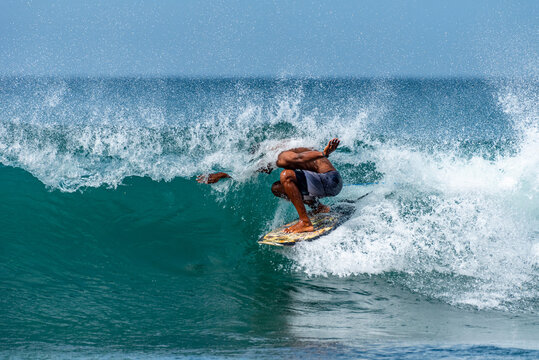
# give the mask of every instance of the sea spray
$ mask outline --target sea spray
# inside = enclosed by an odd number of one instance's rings
[[[356,215],[338,230],[316,243],[302,244],[286,254],[296,262],[298,269],[312,275],[327,275],[349,276],[365,273],[369,274],[398,273],[402,275],[390,277],[392,282],[403,285],[415,292],[457,305],[471,305],[478,308],[492,308],[527,311],[534,309],[537,281],[537,263],[534,251],[537,240],[537,188],[539,169],[537,125],[537,105],[513,88],[508,94],[499,94],[499,106],[512,122],[518,141],[515,152],[495,154],[492,161],[481,154],[463,157],[457,150],[450,151],[446,148],[437,149],[435,144],[407,144],[399,140],[371,143],[374,148],[359,158],[349,155],[345,162],[357,161],[357,165],[368,158],[376,164],[377,170],[384,174],[384,185],[376,186],[372,195],[357,205]],[[350,188],[348,192],[367,192],[365,188]]]
[[[184,209],[187,193],[202,197],[192,203],[209,202],[246,226],[248,237],[235,239],[234,246],[252,253],[257,238],[266,231],[296,216],[291,205],[272,197],[269,187],[279,176],[256,173],[257,169],[274,161],[280,150],[300,146],[322,147],[334,136],[342,138],[341,148],[330,157],[347,184],[378,183],[367,187],[347,187],[337,198],[322,200],[332,204],[344,199],[354,199],[372,189],[372,194],[358,203],[355,216],[329,236],[282,252],[297,272],[311,276],[379,276],[418,295],[455,305],[512,311],[536,311],[537,290],[537,153],[537,84],[532,81],[524,85],[468,80],[229,79],[217,80],[177,79],[3,79],[1,88],[0,163],[29,173],[55,195],[71,193],[82,203],[110,203],[107,213],[113,220],[127,217],[116,203],[129,200],[114,197],[130,189],[149,206],[141,214],[129,205],[132,222],[119,221],[129,235],[151,223],[153,232],[168,238],[189,224],[201,235],[181,241],[211,253],[212,246],[204,243],[209,221],[183,219],[174,209]],[[209,188],[195,183],[194,176],[214,171],[227,171],[234,177]],[[72,230],[82,234],[89,231],[84,221],[72,219]],[[156,204],[143,193],[154,194]],[[136,181],[146,177],[150,183]]]

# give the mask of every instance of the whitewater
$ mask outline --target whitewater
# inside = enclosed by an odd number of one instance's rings
[[[335,354],[356,355],[365,348],[402,355],[404,347],[421,358],[441,345],[452,356],[474,355],[474,345],[492,356],[536,356],[539,348],[539,200],[539,82],[535,79],[307,79],[55,78],[0,78],[0,170],[2,233],[0,260],[0,326],[4,355],[31,356],[36,353],[55,356],[122,354],[137,357],[207,353],[252,357],[293,355],[296,348],[332,348]],[[259,174],[255,171],[289,147],[306,146],[320,149],[334,136],[342,143],[330,159],[343,176],[345,187],[338,197],[324,200],[330,205],[371,193],[356,204],[354,215],[333,233],[314,241],[277,251],[255,243],[262,234],[296,217],[291,204],[273,197],[269,189],[279,173]],[[234,178],[211,186],[195,183],[196,175],[225,170]]]

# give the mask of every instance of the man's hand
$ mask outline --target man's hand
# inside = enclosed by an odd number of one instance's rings
[[[333,138],[335,139],[330,140],[327,145],[323,150],[324,156],[328,157],[332,152],[336,150],[340,143],[340,140],[337,138]]]
[[[255,171],[257,172],[269,174],[274,170],[274,167],[272,163],[268,163],[267,165],[259,168]]]
[[[217,173],[200,175],[196,178],[197,182],[207,184],[211,184],[215,183],[224,178],[229,178],[231,177],[227,174],[223,172],[219,172]]]

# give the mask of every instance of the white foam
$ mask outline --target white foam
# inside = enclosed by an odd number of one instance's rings
[[[431,149],[425,151],[415,146],[390,143],[377,143],[374,150],[358,158],[354,154],[340,160],[345,163],[358,164],[368,158],[376,162],[377,170],[383,172],[385,185],[375,187],[376,191],[360,203],[354,217],[336,231],[316,242],[299,245],[285,254],[295,262],[298,270],[313,276],[345,276],[394,272],[408,274],[402,283],[412,290],[456,304],[469,305],[479,308],[506,308],[530,298],[537,298],[537,234],[539,209],[537,199],[539,179],[539,139],[537,130],[536,103],[532,110],[517,106],[514,95],[510,94],[511,106],[504,106],[505,113],[518,123],[521,139],[516,153],[489,160],[479,156],[464,158],[452,151]],[[366,191],[364,187],[358,187],[356,196]],[[438,280],[438,276],[445,276],[443,281]],[[523,117],[524,125],[518,120]]]

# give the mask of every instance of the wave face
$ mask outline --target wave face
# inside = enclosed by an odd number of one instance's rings
[[[364,286],[366,299],[342,299],[340,306],[367,301],[374,309],[400,288],[392,306],[408,306],[412,314],[423,311],[408,300],[414,296],[446,309],[478,310],[527,317],[539,311],[539,203],[537,199],[539,179],[539,82],[532,80],[207,79],[90,79],[2,78],[0,84],[0,174],[2,239],[0,243],[1,331],[8,347],[25,342],[110,346],[126,341],[143,346],[170,344],[180,348],[225,347],[228,341],[240,346],[271,342],[288,345],[291,338],[318,338],[307,331],[315,320],[296,314],[319,311],[301,291],[307,286],[313,301],[323,305],[328,293],[350,286]],[[282,149],[301,146],[320,148],[332,137],[340,137],[342,146],[331,158],[348,186],[328,204],[372,193],[359,203],[352,219],[323,239],[277,252],[259,247],[255,241],[262,233],[294,217],[292,205],[272,197],[269,187],[279,176],[257,174],[255,170],[273,160]],[[213,171],[228,171],[234,179],[210,186],[196,184],[194,176]],[[387,325],[386,329],[372,332],[372,339],[396,337],[397,325]],[[352,318],[356,312],[351,309],[342,319]],[[197,333],[196,339],[186,339],[188,333]],[[539,329],[522,327],[525,334]]]

